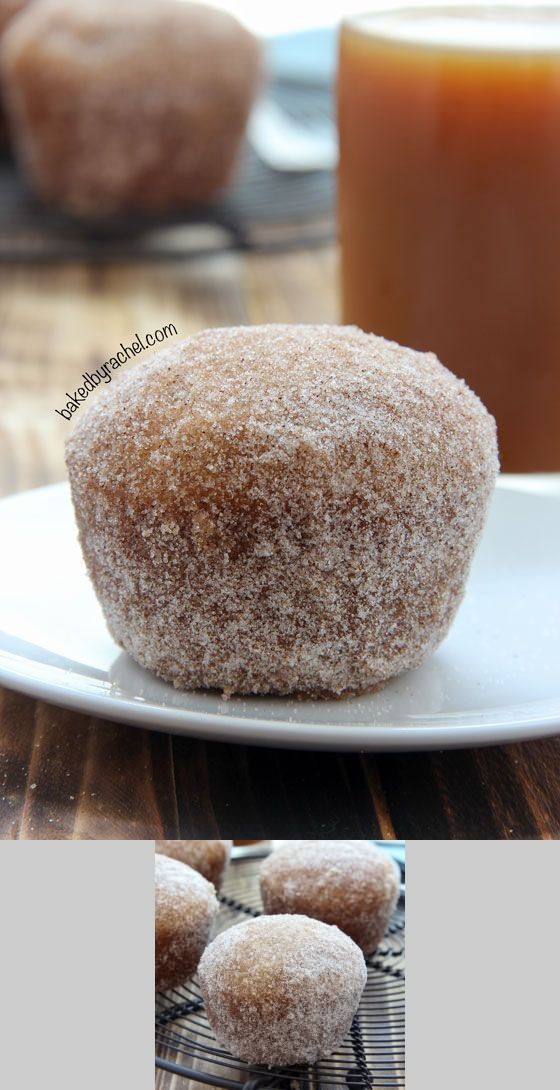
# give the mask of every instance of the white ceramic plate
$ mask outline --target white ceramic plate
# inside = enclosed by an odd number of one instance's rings
[[[309,748],[374,750],[438,748],[505,742],[557,733],[560,729],[560,489],[557,477],[502,477],[496,491],[487,528],[472,570],[466,596],[448,639],[422,667],[389,683],[379,694],[341,701],[295,701],[282,698],[234,698],[226,701],[214,693],[181,693],[135,665],[111,640],[83,565],[67,485],[63,484],[16,495],[0,502],[0,682],[39,698],[97,716],[208,739]]]

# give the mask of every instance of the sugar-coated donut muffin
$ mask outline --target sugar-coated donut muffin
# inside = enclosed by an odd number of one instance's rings
[[[195,870],[181,862],[157,853],[155,859],[155,989],[159,991],[179,986],[195,973],[201,955],[209,940],[218,906],[213,885]]]
[[[42,198],[80,216],[95,217],[136,210],[154,212],[208,200],[230,177],[260,76],[260,45],[231,15],[203,5],[164,0],[45,0],[33,5],[7,31],[2,51],[2,67],[15,146],[30,184]]]
[[[201,874],[215,886],[216,890],[220,890],[229,861],[232,844],[232,840],[155,840],[156,852],[175,858],[188,865]]]
[[[397,866],[388,854],[366,841],[288,841],[268,856],[260,870],[260,890],[266,913],[298,913],[335,925],[351,937],[367,956],[375,949],[383,937],[399,896],[400,876]]]
[[[338,929],[303,916],[289,915],[256,918],[219,934],[202,955],[198,972],[206,1013],[217,1041],[244,1062],[273,1066],[312,1062],[327,1056],[338,1047],[350,1029],[367,977],[364,959],[358,947]]]
[[[0,33],[2,33],[12,18],[28,4],[30,0],[0,0]]]
[[[112,635],[140,664],[182,688],[215,688],[226,692],[325,695],[371,690],[390,677],[417,665],[445,636],[461,600],[473,553],[482,530],[497,471],[495,422],[475,395],[434,358],[349,327],[272,325],[208,330],[169,348],[110,383],[80,419],[67,445],[67,463],[84,556]]]
[[[0,37],[3,35],[5,30],[12,19],[30,0],[0,0]],[[5,145],[8,141],[8,135],[7,120],[5,114],[2,90],[2,95],[0,101],[0,146]]]

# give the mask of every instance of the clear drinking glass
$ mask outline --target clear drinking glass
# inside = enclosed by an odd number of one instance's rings
[[[560,470],[560,5],[478,5],[456,7],[435,6],[376,12],[346,20],[341,31],[339,81],[340,172],[339,207],[342,248],[343,320],[415,348],[435,351],[445,365],[465,379],[497,417],[502,464],[506,471]]]

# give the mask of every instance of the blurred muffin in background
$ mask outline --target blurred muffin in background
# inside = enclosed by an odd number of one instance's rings
[[[4,88],[15,149],[30,186],[44,200],[82,217],[101,217],[129,211],[161,212],[174,207],[206,202],[230,179],[260,75],[261,57],[259,42],[230,15],[202,5],[164,0],[35,0],[7,31],[1,46]]]
[[[12,19],[28,2],[28,0],[0,0],[0,37],[2,36],[9,23]],[[3,149],[9,142],[9,133],[6,115],[2,96],[0,99],[0,149]]]

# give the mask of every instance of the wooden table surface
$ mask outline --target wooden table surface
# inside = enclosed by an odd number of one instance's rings
[[[202,742],[143,730],[74,713],[0,689],[0,836],[4,838],[73,838],[234,837],[551,838],[560,837],[560,738],[494,748],[401,755],[320,754]],[[84,369],[100,365],[125,340],[173,321],[182,337],[204,326],[273,321],[331,321],[337,319],[336,256],[331,248],[280,254],[223,254],[181,262],[97,265],[5,266],[0,271],[0,490],[4,494],[64,479],[63,444],[69,426],[54,412]]]

